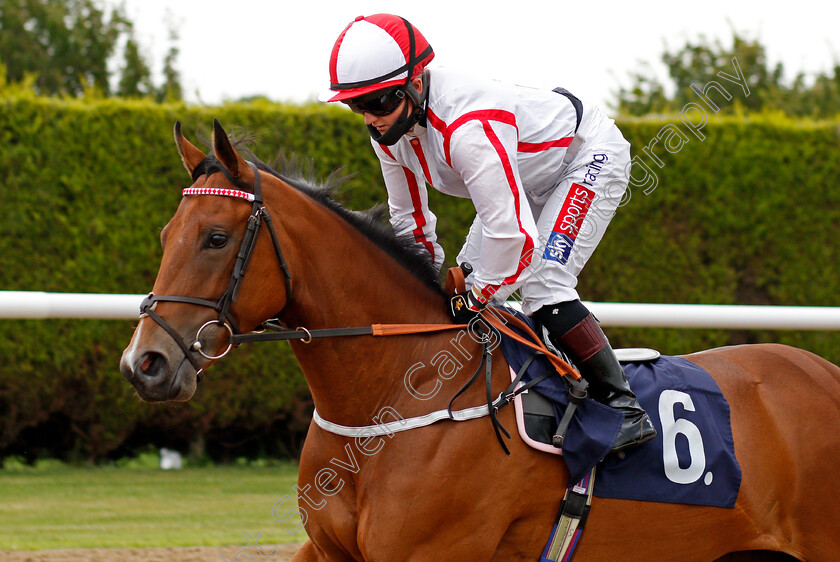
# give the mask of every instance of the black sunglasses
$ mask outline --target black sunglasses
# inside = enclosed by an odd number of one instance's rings
[[[398,88],[383,93],[377,92],[349,100],[345,102],[353,112],[360,114],[369,113],[375,116],[385,116],[394,112],[405,98],[406,94],[402,89]]]

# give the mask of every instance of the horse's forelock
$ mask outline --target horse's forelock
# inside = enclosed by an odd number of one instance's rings
[[[209,176],[215,173],[220,172],[234,185],[238,188],[247,191],[251,191],[251,186],[240,178],[235,178],[219,160],[213,155],[209,155],[200,163],[195,168],[192,173],[192,181],[195,182],[203,175]]]

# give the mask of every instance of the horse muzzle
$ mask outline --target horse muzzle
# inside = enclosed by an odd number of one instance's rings
[[[212,361],[195,352],[194,357],[189,357],[160,329],[152,323],[140,322],[129,345],[123,352],[120,363],[120,372],[132,385],[143,400],[151,402],[172,401],[187,401],[194,395],[201,371]]]
[[[179,362],[176,357],[174,366],[172,359],[166,355],[155,351],[149,351],[130,358],[124,353],[120,363],[120,370],[122,374],[134,387],[141,399],[150,402],[177,401],[187,401],[193,396],[197,387],[199,373],[193,367],[184,357]]]

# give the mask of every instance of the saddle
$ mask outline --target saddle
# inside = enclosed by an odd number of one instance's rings
[[[696,364],[683,357],[662,355],[652,350],[615,350],[633,389],[661,436],[640,447],[609,456],[611,441],[615,434],[614,416],[621,413],[591,399],[581,401],[569,427],[562,450],[553,445],[557,425],[569,400],[564,377],[550,376],[513,399],[520,438],[534,449],[562,456],[569,471],[569,486],[573,487],[597,466],[599,472],[597,496],[611,498],[711,506],[731,508],[735,504],[742,475],[735,454],[728,402],[711,375]],[[524,373],[519,372],[533,353],[503,338],[500,344],[512,371],[511,375],[526,383],[550,370],[550,365],[539,358],[532,360]]]
[[[563,418],[558,416],[558,404],[537,390],[526,390],[513,399],[519,435],[525,443],[537,450],[552,454],[562,455],[562,437],[560,433],[564,430]],[[659,351],[648,348],[625,348],[614,350],[619,361],[623,364],[655,361],[660,355]],[[566,353],[556,348],[551,342],[546,331],[542,329],[540,334],[544,344],[574,367],[573,363]],[[528,380],[534,377],[521,376],[518,371],[523,365],[511,366],[511,380],[522,379]],[[573,392],[570,385],[566,382],[566,388]],[[526,370],[531,365],[525,365]]]

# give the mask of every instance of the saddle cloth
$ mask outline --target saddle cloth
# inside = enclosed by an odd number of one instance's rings
[[[580,404],[568,428],[562,453],[570,473],[569,486],[583,478],[593,466],[598,465],[598,478],[594,494],[600,497],[727,507],[734,507],[740,485],[741,471],[735,456],[728,403],[712,377],[697,365],[681,357],[661,356],[653,361],[635,361],[623,364],[630,386],[659,433],[654,440],[618,455],[608,455],[623,418],[621,413],[589,399]],[[527,406],[523,412],[521,400],[515,400],[517,421],[523,439],[534,448],[556,454],[561,452],[550,444],[552,435],[568,402],[566,386],[558,375],[540,382],[524,395]],[[512,371],[516,373],[534,352],[507,338],[502,338],[501,346]],[[522,381],[526,382],[552,370],[551,363],[538,356],[526,371]],[[531,318],[518,316],[533,326]],[[554,420],[548,418],[553,410]]]

